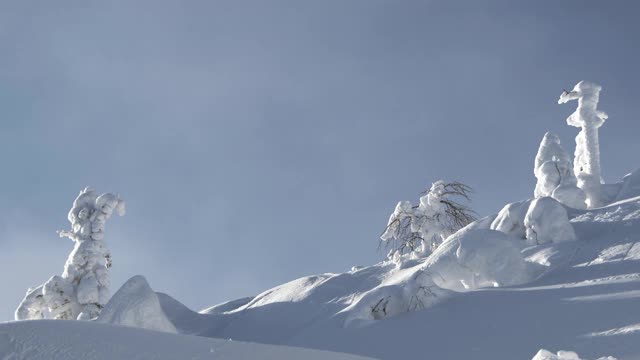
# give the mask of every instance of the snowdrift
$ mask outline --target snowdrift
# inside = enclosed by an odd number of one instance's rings
[[[140,360],[219,359],[308,360],[363,360],[367,358],[358,356],[298,348],[247,343],[235,341],[165,333],[140,329],[107,325],[93,322],[81,321],[32,320],[16,322],[0,323],[0,359],[24,360],[95,360],[134,359]]]
[[[133,277],[126,282],[109,301],[99,315],[97,322],[109,324],[143,328],[145,329],[175,333],[177,332],[176,328],[167,318],[162,309],[156,293],[151,289],[144,277],[139,275]]]

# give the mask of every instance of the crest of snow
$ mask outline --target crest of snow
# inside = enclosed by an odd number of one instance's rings
[[[625,176],[622,181],[622,186],[616,197],[615,201],[619,201],[635,197],[640,196],[640,169],[638,169],[633,172]]]
[[[557,102],[563,104],[573,100],[578,100],[578,108],[567,119],[567,125],[582,128],[576,138],[576,145],[574,163],[574,172],[578,179],[578,186],[587,194],[587,204],[592,208],[602,206],[603,202],[601,196],[601,182],[598,128],[607,120],[607,114],[597,109],[601,87],[596,84],[584,81],[580,81],[570,92],[564,91]]]
[[[131,278],[118,290],[104,308],[96,321],[102,323],[142,328],[146,329],[174,333],[178,332],[175,327],[167,317],[162,309],[156,293],[152,290],[143,276],[138,275]]]

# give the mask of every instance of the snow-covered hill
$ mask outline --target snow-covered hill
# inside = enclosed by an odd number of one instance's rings
[[[35,320],[0,324],[0,359],[209,359],[225,358],[232,359],[357,359],[355,355],[383,359],[435,358],[452,359],[530,359],[538,353],[538,359],[573,358],[564,351],[561,358],[540,349],[577,351],[585,360],[611,355],[619,359],[640,359],[640,314],[636,311],[640,298],[640,199],[636,173],[609,187],[612,199],[624,190],[630,197],[598,209],[582,210],[567,208],[556,214],[569,220],[576,240],[535,244],[494,229],[499,228],[516,234],[535,223],[520,208],[535,208],[535,201],[520,202],[497,214],[478,220],[449,238],[429,257],[388,260],[368,267],[356,267],[347,273],[329,273],[301,278],[266,291],[256,296],[230,301],[198,312],[192,311],[167,294],[153,293],[143,277],[133,277],[112,299],[97,322]],[[179,332],[175,334],[111,325],[121,324],[155,329],[160,322],[162,331]]]
[[[636,311],[640,295],[640,196],[592,210],[568,210],[578,240],[568,242],[552,243],[525,248],[522,252],[536,279],[518,286],[474,289],[433,287],[429,303],[416,306],[413,312],[401,313],[387,319],[348,321],[354,313],[354,306],[366,293],[384,289],[382,298],[388,294],[395,299],[403,298],[402,294],[394,296],[394,291],[402,291],[426,267],[444,262],[432,260],[438,253],[426,260],[409,260],[399,268],[391,261],[341,274],[323,274],[298,279],[266,291],[253,298],[241,299],[208,309],[200,313],[191,311],[166,294],[159,296],[164,311],[180,332],[203,336],[332,350],[386,359],[422,357],[457,359],[483,358],[500,359],[530,359],[542,348],[553,350],[573,350],[588,359],[609,355],[622,359],[640,359],[640,315]],[[477,228],[487,228],[492,216],[471,226]]]

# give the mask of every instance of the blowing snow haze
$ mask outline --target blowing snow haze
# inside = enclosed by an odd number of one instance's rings
[[[248,1],[137,1],[45,3],[37,6],[22,2],[0,4],[0,156],[3,168],[0,216],[0,278],[4,288],[0,302],[0,319],[11,320],[26,291],[61,273],[75,243],[55,233],[68,228],[67,214],[78,191],[88,186],[123,197],[127,203],[127,216],[110,219],[105,240],[114,262],[109,270],[113,294],[132,276],[142,273],[153,289],[168,294],[191,309],[198,310],[233,299],[244,299],[251,319],[271,321],[254,308],[274,303],[273,299],[255,299],[264,290],[310,274],[326,274],[284,290],[283,298],[328,279],[326,272],[348,274],[353,265],[364,265],[367,272],[341,276],[338,290],[310,300],[330,302],[330,296],[343,296],[406,283],[402,276],[389,276],[387,284],[366,283],[367,275],[394,272],[394,264],[367,266],[383,260],[387,252],[376,252],[379,238],[398,199],[416,200],[438,180],[460,181],[473,188],[471,207],[481,218],[499,212],[507,204],[536,196],[550,196],[568,206],[562,194],[582,205],[612,204],[612,198],[579,186],[581,179],[553,172],[556,166],[575,174],[574,138],[582,128],[566,125],[578,103],[557,104],[559,94],[585,78],[602,86],[598,105],[609,117],[599,130],[600,176],[609,185],[638,168],[640,122],[636,114],[640,25],[635,16],[640,6],[631,2],[562,1],[558,3],[383,1],[348,1]],[[327,338],[313,344],[313,333],[326,334],[327,323],[297,339],[242,332],[244,322],[222,330],[197,322],[228,315],[207,314],[181,327],[174,322],[184,318],[166,309],[170,300],[159,295],[167,316],[180,332],[218,336],[244,334],[244,339],[386,357],[389,353],[360,350]],[[516,207],[524,219],[528,211],[566,213],[578,239],[593,239],[587,230],[600,229],[596,217],[616,211],[569,210],[524,202]],[[533,163],[545,132],[552,131],[547,144],[560,142],[566,162],[540,168]],[[338,308],[329,306],[321,313],[328,316],[349,307],[350,324],[368,321],[365,300]],[[502,235],[476,235],[489,243],[484,259],[515,250]],[[483,288],[493,279],[478,279],[460,275],[470,289]],[[577,329],[591,334],[621,327],[608,321],[601,329]],[[518,285],[536,273],[514,272]],[[600,248],[589,249],[584,261],[598,259]],[[520,268],[530,252],[508,264]],[[636,211],[629,203],[619,221]],[[468,253],[463,259],[487,270]],[[554,277],[554,286],[576,279]],[[576,200],[581,190],[592,203]],[[441,248],[438,253],[448,256],[456,251]],[[559,181],[571,188],[556,192]],[[485,231],[505,231],[497,225]],[[615,238],[616,247],[627,240]]]

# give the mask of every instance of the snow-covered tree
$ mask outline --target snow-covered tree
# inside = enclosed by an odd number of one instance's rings
[[[380,238],[385,245],[391,248],[390,257],[406,253],[415,253],[422,256],[428,255],[447,237],[466,225],[475,220],[472,209],[454,200],[457,197],[469,201],[471,188],[464,184],[457,182],[446,183],[440,180],[432,184],[431,188],[421,197],[419,205],[413,206],[407,201],[402,201],[398,203],[394,211],[390,216],[387,226]]]
[[[582,190],[577,187],[577,180],[574,174],[571,160],[568,154],[562,147],[558,136],[548,131],[542,139],[535,161],[534,174],[537,179],[534,195],[537,197],[551,196],[564,204],[576,208],[581,209],[586,207],[586,196]]]
[[[69,319],[75,319],[86,320],[95,318],[110,297],[108,270],[111,266],[111,255],[103,240],[106,220],[116,211],[120,215],[124,215],[125,208],[124,203],[117,195],[106,193],[98,196],[94,190],[87,186],[76,198],[68,215],[72,230],[59,232],[60,237],[66,237],[74,241],[74,247],[66,262],[62,276],[54,276],[44,284],[34,290],[30,289],[16,311],[15,316],[16,320],[40,318]]]
[[[604,205],[601,196],[601,183],[599,143],[598,130],[607,118],[607,114],[597,109],[601,87],[596,84],[584,81],[580,81],[570,92],[564,90],[557,103],[563,104],[573,100],[578,100],[578,108],[567,119],[567,125],[582,128],[576,138],[576,146],[574,164],[574,172],[578,180],[578,186],[586,193],[588,206],[592,208]]]

